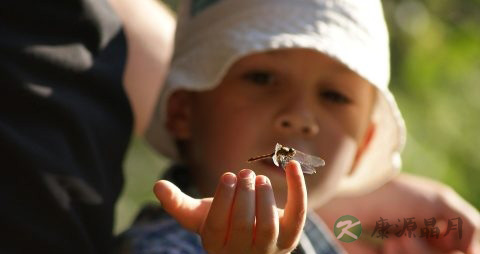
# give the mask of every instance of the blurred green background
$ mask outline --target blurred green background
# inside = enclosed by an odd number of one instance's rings
[[[406,122],[408,131],[407,145],[403,155],[404,165],[403,170],[436,179],[450,186],[479,210],[480,203],[480,118],[480,0],[384,0],[384,9],[390,32],[392,60],[392,80],[390,86],[397,100]],[[133,138],[125,163],[126,186],[117,208],[116,225],[115,232],[121,232],[129,225],[140,206],[146,202],[155,200],[152,191],[153,184],[169,162],[158,156],[148,147],[142,139]],[[164,1],[174,9],[177,0]]]

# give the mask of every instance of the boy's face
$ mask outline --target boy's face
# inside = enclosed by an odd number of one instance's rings
[[[213,195],[220,175],[227,171],[235,172],[244,168],[249,168],[260,174],[268,176],[272,182],[278,207],[283,207],[286,201],[287,187],[283,169],[276,167],[270,159],[248,164],[247,159],[254,156],[272,153],[276,142],[303,152],[321,157],[325,160],[326,165],[318,169],[316,174],[305,176],[310,204],[316,205],[324,202],[333,192],[342,178],[349,173],[368,144],[374,130],[370,117],[375,95],[373,86],[338,62],[313,50],[301,49],[287,49],[249,55],[236,62],[225,75],[219,86],[212,90],[203,92],[176,92],[170,99],[169,104],[167,126],[174,135],[185,144],[184,158],[193,171],[195,183],[204,195]]]

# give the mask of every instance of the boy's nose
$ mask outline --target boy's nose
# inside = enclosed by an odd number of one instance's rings
[[[281,115],[275,120],[275,128],[283,133],[294,134],[298,134],[308,136],[313,136],[317,135],[319,131],[319,127],[315,118],[313,115],[307,113],[293,112],[289,112]]]

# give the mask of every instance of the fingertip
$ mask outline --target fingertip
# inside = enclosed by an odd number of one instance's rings
[[[163,200],[167,197],[170,197],[175,190],[177,189],[179,190],[177,186],[170,182],[166,180],[159,180],[154,184],[153,191],[155,195],[160,202],[165,201]]]
[[[255,174],[252,170],[248,169],[243,169],[239,171],[238,176],[241,178],[245,178],[243,179],[249,178],[253,176],[255,176]]]
[[[291,189],[291,187],[296,186],[303,186],[299,188],[305,188],[305,181],[301,166],[299,162],[294,160],[290,160],[286,166],[285,171],[286,169],[287,180],[287,184],[290,186],[287,188]]]
[[[260,185],[270,185],[270,181],[268,177],[264,175],[257,175],[255,181],[255,182],[257,186]]]
[[[230,172],[229,172],[222,174],[221,180],[224,185],[231,188],[235,186],[237,182],[237,176],[234,174]]]
[[[303,173],[301,169],[301,166],[299,162],[295,160],[290,160],[287,164],[286,169],[287,173],[292,173],[296,175],[304,174]]]
[[[294,160],[290,160],[287,165],[285,169],[287,177],[287,183],[295,185],[301,185],[299,186],[305,185],[304,175],[302,171],[301,166],[299,162]]]
[[[159,194],[163,192],[163,189],[165,189],[166,181],[164,180],[160,180],[156,182],[153,187],[153,191],[155,195],[156,195],[158,199],[159,198]]]

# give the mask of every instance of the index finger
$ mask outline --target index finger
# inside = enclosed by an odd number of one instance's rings
[[[307,194],[305,182],[302,170],[300,165],[297,161],[291,160],[285,167],[288,189],[287,200],[284,213],[280,221],[280,233],[277,245],[280,249],[287,249],[295,246],[299,239],[305,222],[307,207]]]

